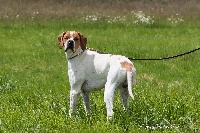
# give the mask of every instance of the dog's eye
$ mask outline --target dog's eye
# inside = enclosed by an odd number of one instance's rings
[[[80,39],[78,38],[74,38],[75,41],[78,41]]]
[[[67,40],[70,38],[68,37],[63,38]]]

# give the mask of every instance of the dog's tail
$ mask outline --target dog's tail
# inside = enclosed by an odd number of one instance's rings
[[[134,97],[132,91],[132,86],[134,78],[135,78],[136,72],[135,68],[134,67],[132,71],[127,71],[127,76],[128,90],[129,94],[134,101]]]

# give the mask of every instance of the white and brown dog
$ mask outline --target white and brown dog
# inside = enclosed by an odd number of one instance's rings
[[[136,70],[133,65],[131,61],[125,57],[120,55],[104,54],[99,53],[96,51],[87,49],[86,46],[87,42],[87,38],[82,35],[81,33],[73,31],[64,32],[58,36],[59,47],[62,48],[63,46],[65,51],[68,62],[68,72],[69,80],[71,88],[70,93],[70,106],[69,113],[70,117],[75,110],[78,98],[78,94],[82,93],[82,96],[86,113],[90,113],[90,109],[89,96],[90,91],[99,90],[97,89],[105,88],[104,93],[104,102],[106,103],[107,113],[107,118],[112,120],[113,112],[113,106],[114,94],[119,87],[120,91],[120,95],[124,104],[124,107],[127,109],[129,105],[128,101],[129,95],[134,99],[132,92],[132,84],[136,74]]]

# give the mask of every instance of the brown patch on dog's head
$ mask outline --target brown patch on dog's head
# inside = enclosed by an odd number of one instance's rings
[[[123,68],[124,68],[128,71],[132,71],[134,67],[130,62],[129,64],[126,60],[125,62],[121,62],[122,69]]]
[[[78,34],[80,37],[80,45],[82,50],[85,50],[86,49],[87,39],[85,36],[78,32]]]
[[[64,39],[63,38],[66,33],[66,31],[62,33],[57,37],[57,39],[59,43],[59,47],[61,50],[64,44]]]
[[[86,37],[79,32],[66,31],[62,33],[58,36],[59,48],[63,49],[62,48],[66,42],[66,41],[70,40],[68,39],[74,40],[75,44],[75,49],[78,49],[79,45],[83,51],[84,50],[86,49],[87,39]]]

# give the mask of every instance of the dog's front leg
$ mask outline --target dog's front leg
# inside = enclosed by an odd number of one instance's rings
[[[81,92],[82,96],[82,98],[84,103],[84,107],[86,112],[86,115],[90,115],[90,105],[89,92],[87,91],[82,90],[82,94]]]
[[[76,111],[76,107],[78,100],[78,96],[79,92],[74,89],[71,89],[70,94],[70,104],[69,115],[70,119],[72,117],[72,113]]]

